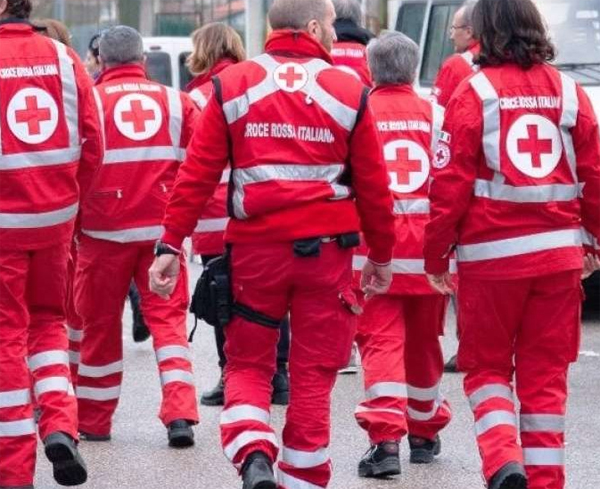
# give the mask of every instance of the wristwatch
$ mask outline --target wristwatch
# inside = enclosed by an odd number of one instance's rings
[[[181,252],[181,251],[159,240],[155,244],[154,251],[154,255],[157,257],[168,254],[178,256]]]

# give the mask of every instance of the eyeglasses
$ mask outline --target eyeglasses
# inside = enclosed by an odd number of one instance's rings
[[[470,28],[472,26],[467,25],[457,26],[452,25],[450,28],[450,32],[453,32],[457,30],[462,29]]]

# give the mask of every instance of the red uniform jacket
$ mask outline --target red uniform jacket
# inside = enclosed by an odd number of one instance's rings
[[[16,19],[0,24],[0,113],[0,249],[38,249],[70,241],[72,237],[75,219],[78,212],[80,195],[86,192],[100,159],[99,125],[91,92],[91,83],[79,58],[73,51],[62,44],[36,34],[30,24]]]
[[[396,217],[396,242],[392,263],[394,278],[389,294],[427,295],[436,293],[429,284],[425,275],[423,255],[424,229],[429,217],[429,202],[428,197],[432,157],[441,132],[443,120],[443,109],[439,106],[423,99],[417,95],[411,86],[403,85],[389,85],[377,87],[373,90],[370,97],[379,132],[383,142],[383,154],[387,164],[390,177],[390,189],[394,198],[394,213]],[[361,271],[366,259],[366,248],[363,244],[355,254],[353,262],[355,285],[358,286]]]
[[[500,67],[485,68],[458,89],[447,111],[444,132],[448,134],[450,161],[447,167],[435,172],[431,193],[431,222],[427,225],[425,249],[426,268],[429,273],[441,273],[448,268],[448,252],[456,245],[460,273],[480,278],[499,279],[524,278],[582,268],[582,241],[596,247],[600,233],[600,144],[597,121],[588,97],[574,81],[548,65],[538,65],[527,71],[511,64]]]
[[[367,61],[366,46],[357,42],[336,42],[331,52],[334,65],[343,70],[345,70],[357,77],[365,86],[372,87],[372,76]]]
[[[442,65],[435,80],[432,91],[432,95],[435,101],[443,107],[447,106],[454,92],[461,82],[473,74],[477,69],[477,65],[474,64],[474,57],[480,52],[480,44],[476,43],[464,53],[451,55]]]
[[[210,98],[177,179],[174,194],[166,211],[164,241],[179,248],[184,237],[191,234],[207,201],[212,195],[228,162],[232,161],[231,210],[235,218],[230,220],[226,234],[227,242],[291,241],[316,236],[329,236],[363,229],[373,261],[386,264],[390,259],[394,240],[391,196],[387,188],[387,177],[373,118],[363,85],[353,77],[331,67],[330,58],[321,45],[303,32],[277,31],[269,37],[265,54],[232,67],[215,78],[215,96]]]
[[[209,256],[222,254],[224,250],[224,233],[229,220],[227,210],[227,191],[230,174],[230,170],[225,170],[220,183],[211,199],[207,203],[203,214],[198,222],[192,237],[193,249],[194,254]],[[232,59],[224,58],[215,64],[210,72],[196,77],[186,88],[200,110],[204,109],[212,92],[212,77],[235,63]]]
[[[102,74],[93,90],[100,115],[104,146],[102,166],[93,182],[91,190],[83,206],[82,219],[82,233],[95,238],[124,243],[152,241],[157,240],[163,233],[161,223],[166,205],[178,169],[185,156],[185,150],[191,136],[198,112],[195,105],[188,95],[148,80],[143,67],[133,64],[110,69]]]

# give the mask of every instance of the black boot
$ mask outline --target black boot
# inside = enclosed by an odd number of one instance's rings
[[[200,400],[201,404],[207,406],[220,406],[224,405],[224,389],[223,376],[222,373],[216,386],[210,391],[203,393]]]
[[[54,432],[44,439],[45,451],[46,456],[53,465],[53,474],[55,479],[58,484],[66,486],[73,486],[83,484],[87,479],[87,468],[82,458],[77,449],[75,440],[65,433],[59,432]]]
[[[243,489],[276,489],[276,484],[271,461],[265,453],[260,451],[256,451],[251,453],[244,462],[242,469]]]
[[[289,404],[289,384],[288,371],[286,366],[287,365],[283,364],[278,366],[277,371],[274,376],[272,380],[273,391],[272,392],[272,404],[285,406]]]
[[[441,441],[439,435],[436,436],[434,440],[430,440],[423,438],[409,435],[408,439],[411,453],[410,454],[410,463],[417,464],[429,464],[433,462],[435,457],[441,453]]]
[[[520,463],[515,462],[511,462],[506,464],[493,475],[488,484],[488,489],[527,489],[527,479],[525,469]]]
[[[167,427],[169,447],[178,448],[186,448],[194,445],[194,433],[191,426],[191,423],[183,419],[180,419],[172,421]]]
[[[387,441],[372,446],[365,454],[359,462],[358,471],[359,477],[374,478],[382,478],[394,475],[399,475],[401,472],[399,456],[399,442]]]
[[[140,298],[139,293],[134,284],[131,284],[129,292],[130,304],[132,311],[132,333],[134,342],[138,343],[143,342],[150,338],[151,334],[144,320],[140,305]]]

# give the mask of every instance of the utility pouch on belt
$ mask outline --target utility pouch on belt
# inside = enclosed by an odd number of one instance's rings
[[[319,237],[293,241],[293,250],[296,257],[320,257],[321,243],[330,243],[328,242],[336,241],[339,247],[343,249],[347,249],[359,246],[360,244],[360,237],[357,232],[341,234],[330,238]]]
[[[230,260],[229,250],[225,254],[209,261],[206,265],[195,287],[190,306],[190,311],[196,318],[196,323],[190,335],[189,340],[191,342],[197,328],[197,321],[202,320],[214,327],[224,327],[230,322],[234,314],[238,315],[251,322],[273,328],[278,328],[281,321],[262,314],[242,304],[234,303],[231,285]]]

